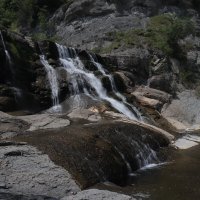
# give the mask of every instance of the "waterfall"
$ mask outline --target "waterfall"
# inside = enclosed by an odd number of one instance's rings
[[[156,164],[160,163],[160,162],[155,151],[148,145],[150,144],[144,144],[146,143],[136,141],[132,141],[131,144],[136,147],[137,153],[136,158],[138,163],[139,169],[141,169],[150,165]]]
[[[108,96],[106,91],[103,86],[100,80],[92,73],[85,68],[84,65],[76,53],[75,49],[70,49],[57,44],[58,52],[59,52],[60,62],[71,78],[70,80],[72,84],[72,87],[73,95],[77,95],[81,92],[88,94],[92,96],[96,94],[99,99],[104,100],[110,103],[112,107],[129,118],[132,119],[137,120],[137,118],[135,115],[124,103],[114,99]],[[71,51],[74,55],[75,53],[74,57],[70,57],[70,55]]]
[[[110,80],[112,91],[115,95],[116,96],[126,105],[130,107],[140,121],[142,121],[143,120],[141,114],[137,109],[137,108],[127,102],[126,97],[123,95],[118,91],[116,86],[115,83],[113,76],[111,74],[107,74],[104,69],[102,65],[99,63],[97,58],[95,54],[93,55],[92,55],[88,53],[89,56],[91,61],[104,76],[108,77],[109,81]]]
[[[2,42],[4,50],[6,57],[6,61],[9,67],[12,74],[13,76],[14,72],[12,66],[12,62],[11,57],[6,47],[3,36],[2,31],[0,31],[0,35]]]
[[[47,60],[46,60],[44,55],[41,55],[40,58],[41,63],[42,63],[45,68],[46,74],[47,72],[48,79],[50,86],[51,90],[51,94],[53,105],[53,111],[60,111],[59,100],[59,90],[58,83],[57,74],[54,68],[50,65],[49,64]]]
[[[19,88],[16,85],[16,81],[15,72],[13,67],[14,67],[10,54],[7,49],[4,40],[3,35],[1,30],[0,32],[0,36],[2,43],[6,58],[6,67],[7,65],[10,71],[11,79],[10,83],[12,87],[10,88],[14,91],[13,92],[15,99],[15,100],[18,105],[21,103],[19,103],[22,99],[23,95],[23,91]]]

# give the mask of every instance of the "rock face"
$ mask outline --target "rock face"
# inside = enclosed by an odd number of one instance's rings
[[[69,173],[62,168],[57,166],[50,160],[48,156],[40,152],[35,148],[22,143],[4,143],[0,142],[0,157],[1,161],[0,180],[0,198],[7,199],[9,198],[12,199],[12,195],[8,194],[15,194],[14,197],[21,194],[26,195],[33,195],[34,193],[36,199],[40,197],[43,200],[42,196],[49,196],[58,199],[67,195],[71,194],[72,192],[76,192],[80,190],[79,188],[69,174]],[[31,197],[27,197],[27,199],[31,199]]]
[[[178,131],[191,130],[196,130],[200,129],[199,125],[200,121],[199,114],[199,109],[200,101],[198,97],[196,96],[195,91],[186,90],[178,94],[178,98],[173,100],[170,104],[165,106],[162,110],[162,114]]]
[[[76,183],[82,188],[86,188],[103,181],[109,181],[119,185],[125,185],[129,174],[143,166],[153,163],[157,163],[166,159],[166,155],[162,153],[162,148],[167,147],[173,138],[170,134],[156,127],[135,121],[128,120],[123,115],[111,112],[99,113],[94,107],[89,110],[82,110],[78,115],[78,111],[68,114],[58,115],[44,114],[14,117],[1,112],[0,118],[1,122],[0,131],[0,156],[1,160],[0,175],[0,195],[6,198],[15,198],[19,197],[27,199],[36,198],[45,198],[42,195],[52,198],[58,199],[67,195],[66,199],[93,198],[107,198],[132,199],[130,197],[103,191],[88,191],[69,197],[70,194],[80,190]],[[12,141],[4,140],[9,138],[9,132],[16,134]],[[61,168],[51,162],[53,162],[64,168]],[[38,151],[34,146],[38,147],[41,151]],[[72,179],[69,173],[72,175],[76,182]],[[4,123],[9,126],[5,127]]]
[[[162,129],[176,128],[176,131],[190,130],[199,130],[199,98],[200,58],[200,31],[199,7],[195,6],[195,1],[190,2],[179,0],[175,1],[143,0],[129,0],[125,2],[121,0],[81,0],[69,2],[57,10],[50,20],[56,34],[61,38],[60,42],[79,49],[66,48],[67,52],[61,51],[66,47],[59,49],[56,43],[48,41],[43,41],[36,43],[23,35],[4,30],[1,31],[0,50],[0,110],[5,112],[19,110],[27,110],[32,113],[38,112],[52,106],[52,89],[45,66],[41,61],[41,53],[56,74],[59,88],[58,95],[59,103],[66,107],[62,114],[48,114],[51,110],[38,114],[16,117],[0,112],[0,198],[6,199],[60,199],[64,200],[99,199],[133,200],[132,197],[106,191],[90,190],[79,192],[80,188],[84,189],[100,182],[109,181],[121,186],[125,185],[129,175],[136,170],[149,164],[158,163],[166,159],[162,149],[170,144],[174,137]],[[126,47],[115,48],[111,55],[98,55],[90,53],[84,49],[94,50],[100,48],[108,48],[113,42],[110,35],[119,31],[126,31],[135,28],[145,30],[150,17],[165,13],[174,13],[178,16],[192,16],[195,23],[195,34],[177,41],[176,48],[180,51],[171,58],[171,54],[166,54],[145,44],[132,45],[130,49]],[[89,100],[91,93],[99,93],[90,86],[88,82],[96,79],[82,80],[83,72],[76,83],[71,78],[71,74],[64,67],[74,70],[73,66],[63,65],[60,58],[65,52],[69,53],[69,59],[74,58],[78,55],[80,60],[72,61],[77,62],[82,61],[88,74],[99,78],[110,97],[112,96],[122,102],[128,107],[136,106],[142,115],[141,119],[153,125],[146,124],[142,122],[128,120],[124,115],[112,112],[107,102],[97,101],[93,98]],[[81,106],[75,102],[71,94],[76,94],[76,87],[80,90]],[[90,90],[87,95],[84,89]],[[9,137],[13,141],[6,141]]]
[[[55,25],[56,33],[61,39],[63,44],[79,48],[88,49],[93,49],[97,47],[104,47],[109,46],[110,42],[108,38],[108,33],[118,31],[122,31],[127,30],[131,28],[145,28],[149,16],[155,15],[168,12],[175,13],[179,15],[183,15],[189,12],[189,9],[198,9],[196,5],[183,1],[162,1],[147,0],[149,1],[141,0],[139,1],[129,0],[125,2],[122,0],[114,1],[116,0],[103,1],[105,0],[81,0],[79,1],[75,1],[70,4],[61,6],[54,15],[50,21]]]
[[[47,74],[45,68],[40,59],[41,51],[46,55],[47,59],[51,65],[56,71],[59,77],[58,81],[59,87],[59,95],[60,101],[64,100],[67,96],[68,88],[66,78],[66,73],[63,72],[56,59],[58,59],[58,54],[56,45],[52,42],[46,41],[38,43],[34,43],[31,38],[27,39],[24,35],[13,33],[6,30],[1,30],[2,37],[0,43],[0,55],[2,59],[0,66],[1,71],[0,92],[0,110],[5,111],[13,111],[21,109],[28,110],[32,112],[37,112],[44,109],[52,106],[51,91],[50,85]]]

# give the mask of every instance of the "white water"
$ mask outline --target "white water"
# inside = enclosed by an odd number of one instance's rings
[[[12,74],[13,74],[13,70],[11,66],[12,64],[11,57],[6,47],[3,36],[1,31],[0,30],[0,35],[2,42],[4,50],[6,57],[6,61],[7,61]]]
[[[93,96],[95,90],[96,95],[102,100],[108,101],[112,106],[114,108],[126,116],[131,119],[137,120],[137,119],[133,112],[126,107],[123,102],[121,102],[112,98],[108,96],[106,90],[104,89],[102,84],[100,80],[92,73],[86,70],[83,64],[78,56],[76,54],[75,58],[70,58],[69,55],[69,50],[66,48],[62,46],[57,44],[58,49],[60,57],[60,61],[63,66],[64,67],[71,78],[73,94],[75,95],[79,94],[81,89],[78,87],[80,86],[79,82],[81,82],[82,86],[83,88],[84,86],[83,93],[86,89],[86,93],[91,94],[89,95]],[[88,85],[90,88],[90,90],[88,90]]]
[[[46,74],[47,72],[48,79],[50,86],[51,90],[51,94],[53,105],[52,109],[54,110],[52,111],[60,111],[59,100],[59,96],[58,98],[59,93],[59,89],[58,84],[57,74],[54,68],[50,65],[49,64],[47,60],[46,60],[44,55],[41,55],[40,58],[41,63],[42,63],[45,68]]]
[[[160,162],[155,151],[147,144],[141,142],[133,141],[135,140],[131,141],[131,145],[138,148],[134,148],[138,151],[137,152],[136,158],[138,162],[139,168],[140,169],[144,167],[149,165],[156,164],[156,165]]]
[[[114,147],[115,149],[119,154],[126,165],[128,172],[129,175],[133,174],[132,173],[132,169],[130,164],[126,159],[123,153],[115,146]]]
[[[131,107],[131,108],[135,113],[137,115],[137,119],[138,117],[140,121],[142,121],[142,117],[140,113],[137,109],[137,108],[127,102],[126,97],[120,93],[119,92],[117,89],[113,76],[109,74],[106,74],[106,73],[102,65],[96,61],[94,60],[97,60],[96,57],[94,59],[92,55],[88,54],[91,60],[91,62],[93,62],[99,71],[105,76],[109,78],[111,85],[112,90],[117,97],[126,105],[130,107]]]

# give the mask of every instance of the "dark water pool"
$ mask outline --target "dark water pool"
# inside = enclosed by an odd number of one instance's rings
[[[122,188],[111,186],[103,186],[108,189],[120,192],[131,195],[137,199],[146,200],[144,199],[151,200],[200,200],[200,145],[186,150],[178,150],[173,153],[173,162],[166,165],[163,165],[159,167],[140,171],[136,173],[137,175],[132,177],[129,181],[129,186]]]

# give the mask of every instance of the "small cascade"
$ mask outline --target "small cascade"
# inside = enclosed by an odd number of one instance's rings
[[[2,31],[0,31],[0,35],[2,42],[6,58],[6,66],[8,66],[8,69],[9,67],[11,77],[10,84],[12,86],[11,88],[13,91],[14,96],[15,100],[18,105],[19,106],[23,97],[23,93],[22,89],[21,89],[18,87],[16,87],[16,81],[15,72],[13,67],[13,63],[10,55],[6,47],[3,36]]]
[[[57,74],[54,68],[50,65],[49,64],[47,60],[46,60],[44,55],[41,55],[40,58],[41,63],[42,63],[45,68],[46,74],[47,72],[48,79],[50,86],[51,90],[51,94],[52,98],[53,106],[52,110],[57,112],[60,111],[59,100],[59,90],[58,83]]]
[[[119,154],[126,165],[128,173],[128,175],[131,175],[132,173],[132,169],[130,164],[126,159],[123,153],[115,146],[114,147],[114,148]]]
[[[12,66],[12,62],[11,57],[6,47],[3,36],[2,31],[0,31],[0,35],[2,42],[4,50],[6,57],[6,61],[9,67],[12,74],[13,76],[14,72]]]
[[[131,119],[137,120],[137,117],[124,103],[114,99],[108,96],[106,91],[103,86],[101,82],[94,74],[87,70],[75,51],[75,49],[70,49],[57,44],[58,52],[59,52],[60,62],[70,77],[71,87],[71,94],[75,96],[79,95],[83,93],[92,97],[92,98],[96,98],[96,95],[100,100],[104,100],[110,103],[113,108],[114,108],[126,116]]]
[[[136,158],[137,160],[139,169],[141,169],[145,167],[148,167],[149,165],[156,164],[160,163],[160,162],[155,151],[148,145],[150,144],[145,144],[145,143],[132,140],[132,143],[131,141],[132,146],[137,147],[135,148],[137,151]]]
[[[92,55],[88,53],[89,57],[90,57],[91,61],[103,75],[109,78],[111,85],[112,91],[115,95],[117,97],[126,105],[132,109],[132,110],[140,121],[142,121],[142,117],[140,112],[137,109],[137,108],[127,102],[126,97],[123,95],[118,91],[116,86],[115,83],[113,76],[111,74],[107,74],[104,69],[102,65],[98,62],[98,60],[95,55]]]

